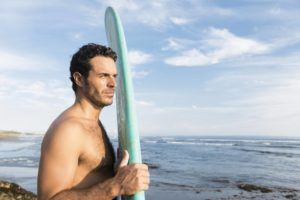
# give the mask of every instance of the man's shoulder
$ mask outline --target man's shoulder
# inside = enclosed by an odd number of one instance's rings
[[[69,118],[59,119],[59,118],[54,121],[51,125],[46,133],[44,138],[43,145],[51,143],[56,143],[54,144],[60,143],[64,143],[64,144],[68,143],[79,144],[82,139],[83,139],[84,135],[84,127],[80,120],[74,117],[67,117]]]
[[[52,123],[54,124],[51,125],[54,130],[65,130],[78,132],[82,132],[83,128],[84,130],[84,125],[80,119],[81,118],[73,117],[66,117],[61,119],[59,118]]]

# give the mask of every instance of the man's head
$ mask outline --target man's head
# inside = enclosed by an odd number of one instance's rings
[[[70,78],[72,82],[72,87],[76,95],[82,96],[82,95],[95,105],[99,107],[103,107],[112,103],[113,94],[116,84],[116,80],[117,72],[115,63],[117,58],[116,54],[111,48],[91,43],[81,47],[73,56],[70,65]]]

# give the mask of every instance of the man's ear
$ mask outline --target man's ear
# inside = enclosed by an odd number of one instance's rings
[[[73,72],[73,77],[75,81],[76,85],[80,86],[78,87],[83,87],[84,83],[84,78],[79,72],[75,72],[74,74]]]

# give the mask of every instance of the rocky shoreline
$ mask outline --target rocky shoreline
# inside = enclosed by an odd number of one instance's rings
[[[5,181],[1,181],[0,179],[0,200],[37,200],[37,195],[31,192],[24,189],[20,186],[17,184]]]
[[[167,200],[171,199],[168,195],[175,192],[181,192],[179,193],[184,196],[186,195],[191,197],[188,199],[201,199],[214,200],[229,199],[234,200],[257,199],[286,199],[295,200],[299,199],[299,190],[283,188],[269,188],[262,186],[255,185],[249,184],[238,184],[236,188],[240,190],[240,192],[234,192],[230,195],[221,189],[215,190],[193,190],[196,188],[187,188],[183,189],[181,185],[178,186],[182,188],[179,190],[171,190],[175,187],[166,188],[162,191],[162,187],[154,184],[152,185],[155,192],[148,193],[148,199],[157,199],[159,193],[161,193],[162,197]],[[37,200],[37,195],[31,192],[26,190],[17,184],[15,183],[0,180],[0,200]],[[179,198],[172,198],[175,199],[181,199],[180,195],[177,194]],[[166,191],[172,192],[166,195]]]
[[[254,200],[252,199],[261,200],[299,200],[300,198],[300,190],[290,188],[282,187],[268,187],[266,186],[247,183],[232,183],[231,185],[228,180],[228,187],[212,188],[211,189],[205,188],[199,188],[188,185],[178,184],[163,182],[156,182],[151,184],[151,190],[149,195],[147,199],[156,199],[157,194],[162,195],[161,199],[168,200],[174,200],[185,199],[194,200],[198,199],[213,200]]]

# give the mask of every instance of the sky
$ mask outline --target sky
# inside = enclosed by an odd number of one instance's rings
[[[14,0],[8,1],[0,0],[0,130],[11,130],[44,134],[51,123],[60,113],[74,103],[74,96],[69,78],[69,65],[71,57],[82,45],[89,43],[107,44],[104,22],[104,13],[107,6],[113,6],[120,15],[124,27],[133,77],[139,131],[142,136],[155,135],[165,136],[174,135],[192,135],[199,136],[222,135],[289,136],[296,137],[300,135],[300,0],[233,0],[229,1],[219,0],[162,0],[158,1],[118,0],[68,0],[38,1],[30,0],[22,1]],[[115,104],[102,110],[101,118],[110,136],[117,136]]]

